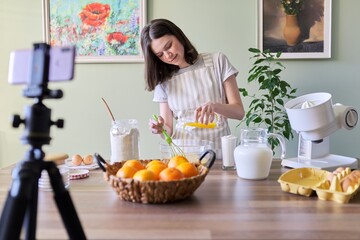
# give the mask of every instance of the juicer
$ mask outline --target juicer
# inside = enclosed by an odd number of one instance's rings
[[[293,168],[299,168],[303,167],[324,169],[330,171],[332,171],[341,166],[356,169],[358,168],[358,163],[356,158],[332,154],[330,152],[330,135],[340,129],[352,130],[356,126],[358,119],[358,115],[357,110],[352,107],[343,105],[338,103],[332,105],[332,96],[328,93],[321,92],[308,94],[298,97],[287,102],[285,106],[291,126],[299,135],[298,150],[298,157],[283,159],[281,163],[282,166]]]

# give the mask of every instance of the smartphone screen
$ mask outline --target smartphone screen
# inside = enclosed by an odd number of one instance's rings
[[[55,81],[65,81],[72,80],[74,76],[75,47],[71,46],[72,47],[54,47],[50,48],[49,76],[48,77],[50,82]],[[31,77],[31,71],[33,54],[33,50],[18,50],[11,52],[10,57],[9,67],[8,82],[11,84],[26,84],[30,83]]]
[[[74,76],[74,67],[75,51],[75,47],[52,47],[50,50],[50,54],[49,75],[49,81],[65,81],[72,80]]]
[[[32,57],[32,50],[19,50],[11,52],[10,56],[9,69],[8,78],[8,82],[11,84],[25,84],[29,82],[30,82],[31,65]]]

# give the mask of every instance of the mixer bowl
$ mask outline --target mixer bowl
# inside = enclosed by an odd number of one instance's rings
[[[205,151],[214,148],[214,144],[212,141],[204,140],[189,140],[177,139],[173,139],[173,143],[179,147],[185,154],[186,158],[191,162],[198,162],[198,160],[201,154]],[[172,157],[171,152],[171,146],[165,141],[161,141],[159,145],[161,154],[163,159],[169,159]]]

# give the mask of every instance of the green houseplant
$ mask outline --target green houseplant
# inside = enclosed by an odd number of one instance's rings
[[[256,82],[259,86],[258,91],[250,96],[249,92],[244,88],[238,88],[242,96],[252,98],[244,119],[239,123],[245,122],[246,126],[250,127],[255,126],[267,128],[268,132],[280,134],[289,140],[294,138],[292,131],[284,105],[285,101],[295,98],[296,89],[292,88],[285,80],[282,80],[280,74],[285,68],[282,63],[278,60],[281,55],[281,52],[274,54],[267,50],[261,51],[255,48],[249,48],[249,51],[254,55],[249,59],[255,59],[253,66],[249,71],[248,83],[252,83]],[[269,141],[273,150],[279,143],[277,139],[271,138]]]

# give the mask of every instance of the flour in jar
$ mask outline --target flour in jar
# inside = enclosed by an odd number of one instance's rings
[[[131,159],[139,159],[139,131],[137,127],[137,120],[133,119],[126,119],[122,120],[115,121],[110,131],[111,147],[111,158],[110,156],[111,163],[124,161]]]

